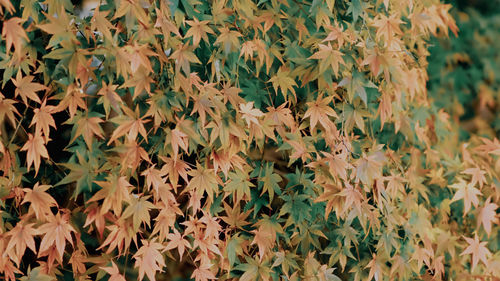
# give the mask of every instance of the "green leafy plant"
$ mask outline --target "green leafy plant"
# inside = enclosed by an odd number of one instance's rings
[[[155,0],[85,1],[77,7],[67,0],[11,1],[0,0],[2,31],[0,48],[2,84],[0,99],[1,175],[0,273],[8,280],[144,280],[301,280],[494,280],[500,273],[498,248],[499,140],[472,135],[465,144],[456,132],[458,114],[428,99],[426,87],[429,38],[458,32],[449,6],[436,0],[411,1],[391,0],[378,1],[212,0]]]

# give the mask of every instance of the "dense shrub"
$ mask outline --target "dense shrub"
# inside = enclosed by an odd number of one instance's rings
[[[155,0],[85,1],[76,6],[68,0],[22,1],[0,0],[2,27],[1,55],[2,87],[0,98],[1,143],[1,178],[0,272],[9,280],[74,280],[172,279],[311,280],[488,280],[500,276],[497,207],[499,198],[500,142],[493,138],[479,138],[472,133],[464,144],[455,132],[461,112],[439,101],[440,91],[436,99],[427,99],[427,61],[430,36],[445,36],[458,30],[447,6],[436,0],[409,1],[391,0],[378,1],[214,0]]]

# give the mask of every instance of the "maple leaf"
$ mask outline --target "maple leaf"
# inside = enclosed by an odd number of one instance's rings
[[[478,189],[474,187],[472,183],[466,183],[463,179],[459,178],[459,182],[449,186],[458,190],[450,201],[453,202],[462,199],[464,200],[464,212],[463,217],[467,214],[471,207],[471,204],[477,207],[479,203],[478,195],[482,194]]]
[[[258,109],[254,108],[253,107],[254,102],[249,102],[245,104],[243,104],[243,103],[239,105],[240,109],[240,111],[243,115],[243,117],[247,123],[248,127],[250,127],[250,124],[253,123],[259,126],[259,122],[257,118],[264,116],[264,113]]]
[[[19,221],[14,228],[7,232],[7,236],[11,237],[9,241],[5,250],[5,253],[19,266],[21,258],[24,254],[27,246],[36,254],[36,248],[34,238],[37,232],[33,227],[34,223],[30,223],[26,224],[22,221]]]
[[[102,33],[105,39],[110,40],[111,42],[112,38],[111,30],[116,28],[108,21],[109,20],[105,17],[109,14],[109,11],[102,11],[98,8],[97,7],[94,11],[93,16],[91,20],[91,29],[93,30],[97,30]]]
[[[58,254],[60,259],[62,259],[64,252],[66,244],[66,239],[73,246],[73,241],[71,236],[71,232],[76,233],[76,230],[69,224],[68,219],[66,214],[61,216],[59,212],[54,216],[49,216],[48,222],[43,225],[37,229],[40,234],[45,234],[43,238],[40,245],[39,254],[47,250],[52,246],[55,245]]]
[[[122,161],[120,162],[121,168],[121,172],[125,171],[129,168],[134,170],[138,167],[142,160],[146,160],[144,161],[150,162],[149,156],[143,147],[134,140],[131,141],[128,141],[123,145],[119,147],[120,152],[124,152],[120,155]]]
[[[110,232],[104,242],[101,244],[97,250],[101,249],[108,245],[109,245],[108,249],[105,253],[111,253],[114,249],[118,247],[118,252],[120,256],[123,251],[127,251],[130,246],[132,239],[137,243],[136,238],[137,233],[133,228],[130,222],[126,220],[118,220],[115,224],[109,225],[105,227],[110,230]]]
[[[338,75],[339,69],[340,64],[345,64],[343,57],[343,53],[337,50],[334,50],[330,42],[329,41],[328,45],[318,44],[319,50],[307,59],[315,59],[320,60],[319,72],[322,73],[326,70],[328,66],[331,67],[336,77]]]
[[[365,268],[370,268],[369,275],[367,280],[370,281],[371,281],[374,277],[376,281],[382,280],[383,276],[383,271],[381,267],[380,262],[377,258],[377,254],[373,254],[373,257]]]
[[[84,228],[90,225],[94,222],[98,233],[101,239],[103,234],[105,226],[105,216],[101,215],[100,213],[100,209],[98,205],[94,203],[87,207],[84,212],[86,213],[86,218],[85,222],[83,226]]]
[[[382,174],[382,169],[384,165],[385,157],[382,152],[378,151],[369,155],[365,155],[357,160],[356,173],[356,179],[360,179],[363,184],[367,185],[371,184],[373,180],[381,178]]]
[[[280,88],[284,98],[285,98],[285,102],[287,99],[287,92],[290,91],[293,95],[295,100],[296,100],[296,96],[295,91],[293,87],[297,85],[294,79],[293,79],[288,75],[290,75],[290,71],[282,67],[281,66],[275,76],[274,76],[268,81],[272,83],[276,94],[277,92],[278,94],[278,88]]]
[[[460,173],[465,174],[471,175],[472,179],[471,180],[471,185],[474,186],[478,182],[481,190],[483,186],[483,184],[487,182],[485,176],[486,172],[477,167],[473,168],[469,168]]]
[[[136,259],[135,266],[139,268],[139,280],[143,280],[145,273],[150,281],[155,281],[155,273],[158,271],[162,272],[162,270],[166,265],[163,257],[160,250],[164,250],[164,246],[153,239],[152,241],[142,240],[142,247],[132,256]]]
[[[50,127],[56,128],[55,122],[52,116],[56,108],[55,106],[46,105],[46,98],[42,103],[39,108],[34,108],[34,115],[30,126],[36,125],[35,128],[35,134],[43,133],[47,141],[49,136],[50,131]]]
[[[481,208],[479,213],[477,223],[479,228],[480,224],[482,224],[489,238],[492,226],[492,223],[498,224],[499,222],[496,211],[498,209],[498,205],[496,203],[492,203],[491,201],[491,197],[487,197],[489,198],[484,202],[484,207]]]
[[[272,165],[268,165],[265,170],[265,174],[263,182],[261,195],[263,195],[266,191],[269,195],[270,202],[272,202],[274,197],[274,193],[277,192],[275,193],[281,194],[281,190],[279,184],[282,180],[281,176],[273,172],[274,169]]]
[[[128,140],[131,141],[135,140],[139,133],[144,139],[147,142],[148,139],[146,130],[144,124],[150,120],[143,117],[139,117],[139,108],[137,105],[135,112],[128,108],[124,106],[125,115],[115,117],[111,121],[119,125],[113,132],[108,143],[108,145],[112,143],[120,137],[126,135]]]
[[[248,257],[244,257],[247,263],[243,263],[236,266],[235,269],[245,272],[240,276],[239,280],[245,281],[260,280],[269,280],[271,270],[268,266],[266,261],[261,261]]]
[[[173,129],[175,130],[171,130],[171,139],[170,143],[172,147],[173,151],[173,158],[176,159],[178,158],[179,148],[179,147],[183,149],[186,152],[188,152],[189,139],[187,134],[186,134],[177,128]],[[165,142],[165,146],[167,143],[169,142]]]
[[[277,233],[283,234],[283,229],[279,223],[273,218],[268,217],[267,215],[263,215],[264,217],[255,224],[258,228],[257,230],[253,230],[252,233],[254,233],[254,239],[250,245],[257,244],[259,252],[260,260],[262,261],[266,253],[268,253],[270,249],[274,247],[276,240]]]
[[[25,195],[23,200],[21,204],[27,203],[27,202],[31,203],[30,207],[34,212],[37,219],[41,219],[46,220],[52,215],[50,208],[58,206],[58,205],[54,198],[44,191],[46,191],[52,186],[48,185],[41,185],[37,182],[33,188],[34,189],[27,188],[23,188]]]
[[[312,129],[313,131],[318,121],[325,129],[330,127],[331,122],[327,116],[335,117],[339,118],[333,108],[328,105],[332,100],[333,96],[323,98],[321,94],[316,100],[306,103],[308,106],[308,110],[304,113],[304,118],[310,118],[311,131]]]
[[[382,36],[384,39],[386,44],[390,46],[393,41],[395,35],[399,35],[403,33],[398,25],[405,23],[399,19],[399,15],[396,13],[388,17],[380,13],[375,21],[374,19],[373,25],[377,28],[376,38],[379,40]]]
[[[194,190],[198,195],[202,196],[206,192],[210,201],[213,201],[213,195],[218,193],[218,182],[221,180],[214,174],[212,169],[207,169],[197,163],[197,168],[190,171],[187,173],[192,177],[188,184],[188,189]]]
[[[10,0],[0,0],[0,15],[3,15],[3,12],[2,7],[4,7],[8,13],[14,14],[15,10],[15,9]]]
[[[239,40],[238,38],[242,36],[239,32],[234,30],[230,30],[227,26],[225,26],[218,29],[220,33],[215,42],[216,46],[218,44],[222,44],[224,53],[226,54],[230,53],[232,49],[238,49],[239,45]]]
[[[76,131],[71,141],[72,143],[77,137],[82,136],[85,142],[90,150],[92,147],[92,143],[94,135],[99,136],[102,140],[104,137],[104,132],[99,124],[104,122],[100,117],[94,116],[85,116],[78,114],[73,123],[76,123]]]
[[[44,271],[42,267],[37,267],[33,269],[28,269],[28,271],[27,275],[20,278],[19,280],[22,281],[34,281],[32,280],[41,281],[52,281],[56,280],[56,278],[52,276],[47,275]]]
[[[111,175],[107,177],[107,181],[96,181],[95,183],[103,188],[100,190],[91,197],[87,202],[92,202],[104,199],[100,209],[100,215],[107,213],[111,208],[116,216],[120,216],[121,214],[123,202],[130,202],[131,198],[130,195],[130,191],[133,187],[127,180],[125,176],[119,177],[116,175]]]
[[[479,261],[480,259],[487,267],[488,265],[488,259],[491,255],[491,253],[486,246],[487,242],[480,242],[476,233],[473,240],[473,238],[462,237],[467,241],[468,245],[469,244],[467,248],[460,254],[460,256],[468,254],[472,254],[472,267],[471,272],[473,272]]]
[[[146,200],[151,196],[146,196],[140,197],[134,194],[133,194],[130,201],[130,205],[124,211],[121,218],[125,219],[132,216],[134,230],[138,230],[141,224],[141,223],[145,223],[149,228],[150,224],[150,216],[149,211],[152,209],[157,209],[156,205]]]
[[[108,281],[126,281],[125,277],[124,276],[120,274],[119,270],[115,263],[112,260],[111,264],[113,265],[110,267],[101,267],[101,269],[107,272],[110,276]]]
[[[378,48],[374,48],[376,49],[370,49],[368,50],[364,60],[362,61],[361,65],[368,65],[370,66],[370,70],[372,73],[374,77],[378,77],[381,65],[386,72],[390,65],[391,67],[391,61],[389,56],[385,53],[380,52]],[[387,80],[389,77],[387,73],[386,78]]]
[[[6,116],[14,128],[16,125],[16,119],[14,114],[20,115],[18,111],[14,105],[17,101],[10,99],[5,99],[5,97],[1,92],[0,94],[0,123],[4,123],[3,122]]]
[[[17,71],[16,79],[11,79],[16,87],[15,94],[16,98],[19,94],[24,102],[28,106],[28,98],[36,102],[41,103],[41,101],[36,92],[44,90],[48,90],[49,88],[41,84],[32,82],[35,77],[30,75],[22,77],[21,71]]]
[[[179,159],[172,158],[161,156],[160,157],[165,163],[161,169],[162,173],[166,174],[168,178],[172,184],[175,190],[177,190],[177,186],[179,178],[179,176],[186,182],[188,182],[188,172],[190,168],[187,163]]]
[[[72,268],[74,275],[78,275],[83,274],[86,270],[85,262],[87,261],[88,256],[79,249],[76,250],[72,252],[69,262],[72,266]]]
[[[106,84],[108,83],[103,82],[101,89],[98,91],[97,95],[99,95],[98,104],[103,104],[105,112],[106,118],[108,118],[110,113],[110,110],[113,109],[116,113],[121,113],[120,106],[123,103],[121,98],[116,92],[118,85]]]
[[[66,92],[60,95],[64,95],[62,99],[54,110],[57,112],[62,110],[69,109],[70,118],[73,118],[77,112],[77,108],[79,107],[83,109],[87,110],[87,105],[83,98],[87,96],[82,89],[73,84],[72,84],[67,87]]]
[[[193,46],[198,46],[201,39],[203,39],[206,43],[210,43],[209,42],[207,34],[215,34],[213,30],[208,26],[209,21],[208,20],[200,21],[199,22],[197,18],[194,18],[194,21],[189,20],[185,22],[191,26],[191,27],[187,32],[185,36],[186,38],[189,37],[193,37]]]
[[[210,271],[211,264],[210,263],[206,263],[196,268],[193,272],[191,276],[191,278],[194,278],[195,280],[196,281],[200,281],[217,280],[217,278],[214,274],[214,273]]]
[[[169,240],[168,244],[165,248],[165,250],[169,250],[177,248],[179,255],[180,260],[182,260],[182,257],[184,252],[186,248],[190,249],[191,247],[190,242],[184,239],[183,238],[183,237],[176,228],[173,228],[173,233],[171,233],[167,234],[166,238]]]
[[[190,74],[190,63],[196,63],[201,64],[201,62],[191,50],[190,46],[186,44],[184,44],[173,53],[172,54],[170,58],[175,60],[176,68],[176,72],[180,72],[178,71],[182,68],[185,74]]]
[[[29,41],[29,39],[24,28],[20,25],[26,20],[16,17],[13,17],[9,19],[4,21],[3,22],[2,37],[4,37],[6,41],[6,54],[8,55],[10,51],[12,45],[14,44],[15,52],[20,55],[22,49],[24,44],[24,40]]]
[[[247,61],[248,59],[253,57],[253,54],[256,49],[255,44],[251,41],[247,41],[242,44],[242,45],[239,57],[244,56],[244,61]]]
[[[245,212],[241,212],[239,204],[237,204],[232,208],[225,202],[223,200],[224,210],[227,216],[222,216],[221,219],[231,227],[236,228],[243,229],[242,227],[249,224],[246,220],[252,210],[249,210]]]
[[[155,191],[157,195],[161,186],[166,185],[164,177],[166,174],[163,170],[163,173],[161,170],[155,169],[155,164],[149,168],[143,172],[142,171],[141,175],[146,177],[146,186],[149,191],[152,185]]]

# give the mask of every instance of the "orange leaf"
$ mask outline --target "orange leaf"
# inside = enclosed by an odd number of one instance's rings
[[[307,104],[309,109],[305,112],[304,117],[305,118],[309,117],[310,119],[311,130],[315,130],[314,129],[318,121],[325,129],[329,128],[331,122],[328,117],[329,116],[338,118],[337,114],[329,104],[333,98],[332,96],[323,98],[321,94],[315,101],[309,102]]]
[[[143,245],[136,253],[133,257],[136,259],[135,266],[139,268],[139,280],[142,280],[145,273],[150,281],[155,281],[155,275],[156,271],[163,272],[162,268],[166,266],[164,259],[160,251],[164,249],[163,245],[153,240],[150,242],[146,240],[142,240]]]
[[[44,132],[43,133],[47,141],[49,136],[50,130],[50,126],[56,128],[55,122],[51,114],[55,111],[55,106],[46,105],[46,100],[45,98],[40,107],[34,109],[34,115],[30,126],[36,125],[35,128],[35,134]]]
[[[45,147],[44,140],[40,134],[41,133],[37,133],[33,136],[32,134],[28,134],[29,139],[21,149],[21,151],[27,151],[27,169],[29,170],[32,163],[34,163],[35,170],[37,175],[39,169],[40,163],[40,157],[43,157],[49,159],[48,151]]]
[[[48,219],[47,215],[52,215],[50,208],[54,206],[58,206],[57,202],[48,193],[44,192],[52,186],[48,185],[41,185],[37,182],[33,188],[34,189],[27,188],[23,188],[23,191],[26,192],[24,199],[21,204],[28,202],[32,203],[31,204],[30,208],[32,208],[34,212],[37,219]]]
[[[36,254],[36,249],[35,242],[33,237],[38,233],[33,227],[34,223],[26,224],[22,221],[17,223],[17,225],[6,234],[11,237],[5,251],[14,262],[19,265],[22,256],[23,256],[27,246]],[[15,248],[15,251],[12,250]]]
[[[3,23],[2,36],[5,37],[6,43],[6,52],[8,55],[12,45],[14,45],[15,51],[19,55],[23,47],[23,39],[29,42],[29,39],[24,28],[20,25],[25,21],[22,19],[17,17],[13,17],[8,20],[5,20]],[[17,71],[20,72],[20,70]]]
[[[27,100],[28,98],[36,102],[41,103],[41,101],[36,92],[49,89],[45,86],[38,83],[33,83],[34,76],[29,75],[24,77],[22,77],[21,71],[18,71],[15,79],[12,78],[12,81],[16,87],[15,94],[16,98],[19,94],[26,105],[28,104]]]
[[[55,245],[60,258],[62,259],[64,251],[66,244],[66,240],[70,242],[71,245],[73,245],[71,234],[71,232],[76,232],[74,228],[69,224],[68,220],[67,215],[60,216],[61,214],[57,212],[56,216],[49,216],[49,222],[42,225],[38,230],[40,234],[45,234],[41,242],[39,251],[42,252],[46,250],[51,246]]]
[[[112,260],[112,266],[110,267],[101,267],[101,269],[107,272],[110,276],[110,277],[108,281],[126,281],[126,279],[120,273],[116,265]]]

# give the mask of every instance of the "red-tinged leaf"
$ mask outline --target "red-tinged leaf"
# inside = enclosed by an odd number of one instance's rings
[[[0,8],[0,15],[3,15],[3,12],[2,7],[4,7],[6,11],[14,15],[15,9],[10,0],[0,0],[0,6],[3,6],[1,7]]]
[[[489,197],[485,202],[483,207],[480,210],[477,222],[478,226],[478,227],[482,224],[488,236],[489,236],[491,232],[492,224],[499,224],[499,220],[496,211],[498,209],[498,205],[496,203],[492,203],[491,201],[491,197]]]
[[[142,240],[143,246],[135,253],[134,258],[136,259],[135,266],[139,268],[139,280],[143,280],[145,273],[150,281],[155,281],[155,275],[157,271],[162,272],[164,267],[166,266],[163,256],[160,251],[164,251],[164,246],[154,240],[150,242],[146,240]]]
[[[104,82],[103,81],[102,87],[97,94],[100,96],[98,100],[98,104],[103,104],[106,115],[106,118],[108,118],[110,113],[110,110],[113,109],[116,113],[121,113],[120,107],[123,103],[121,97],[116,93],[117,85],[108,84]]]
[[[56,107],[54,106],[46,105],[46,100],[45,98],[39,108],[34,108],[34,115],[31,124],[31,126],[35,125],[35,134],[41,134],[42,131],[47,141],[50,133],[50,127],[56,128],[56,125],[52,115],[55,111]]]
[[[106,181],[96,181],[95,183],[103,188],[100,190],[91,197],[87,202],[92,202],[104,199],[101,206],[100,211],[100,215],[107,213],[111,208],[116,216],[121,216],[122,207],[124,202],[129,203],[131,199],[130,192],[133,187],[127,180],[126,177],[119,177],[115,175],[110,175]]]
[[[94,135],[102,139],[104,138],[104,132],[99,124],[105,122],[101,118],[97,117],[91,117],[85,116],[87,117],[81,117],[78,119],[76,132],[71,142],[72,142],[79,136],[83,136],[85,142],[90,150],[92,147],[92,143]]]
[[[464,200],[464,212],[463,217],[470,211],[471,205],[478,206],[479,200],[478,196],[482,194],[478,189],[474,187],[472,183],[466,183],[463,179],[459,178],[459,182],[449,186],[457,190],[451,201],[453,202],[462,199]]]
[[[126,281],[125,277],[121,274],[120,273],[116,265],[112,260],[112,266],[110,267],[101,267],[101,269],[107,272],[110,276],[108,280],[109,281]]]
[[[475,234],[474,239],[465,237],[464,238],[467,242],[469,244],[467,248],[460,254],[460,256],[470,254],[472,255],[472,265],[471,272],[473,272],[479,261],[480,259],[487,267],[488,263],[488,259],[491,255],[491,253],[486,246],[487,242],[481,242],[478,238],[477,234]]]
[[[124,108],[126,115],[119,116],[112,119],[113,122],[119,125],[113,132],[112,136],[108,142],[108,145],[112,143],[120,137],[126,135],[128,140],[131,141],[135,140],[139,133],[145,139],[146,143],[148,138],[144,124],[149,121],[149,120],[142,117],[138,117],[139,113],[139,109],[137,106],[135,112],[127,108]]]
[[[16,98],[19,94],[26,105],[28,104],[28,98],[38,103],[42,103],[40,99],[36,93],[43,90],[48,90],[48,88],[41,84],[32,82],[35,77],[30,75],[22,77],[21,71],[17,71],[16,79],[12,79],[12,81],[16,87],[15,94]]]
[[[79,88],[73,84],[68,86],[68,87],[64,96],[55,109],[55,111],[59,111],[69,109],[70,118],[73,118],[77,112],[77,107],[87,110],[87,106],[84,100],[86,95],[81,88]]]
[[[212,169],[207,169],[202,166],[198,164],[196,169],[189,171],[188,174],[192,177],[188,185],[188,189],[193,190],[199,195],[202,196],[206,192],[210,201],[212,203],[214,194],[218,194],[218,183],[220,180],[215,174]]]
[[[475,186],[478,182],[481,190],[482,188],[484,183],[488,182],[487,181],[485,177],[486,172],[477,167],[473,168],[469,168],[463,171],[462,174],[467,174],[471,176],[471,185],[474,186]]]
[[[335,76],[338,76],[340,64],[345,64],[343,57],[343,53],[337,50],[333,49],[331,42],[326,45],[322,44],[318,44],[319,50],[308,59],[313,59],[320,60],[319,72],[322,73],[327,70],[328,67],[331,67]]]
[[[109,245],[108,250],[107,248],[106,253],[111,253],[116,247],[120,256],[123,251],[128,251],[130,244],[132,240],[137,244],[136,238],[138,233],[133,229],[132,223],[125,220],[118,220],[115,224],[109,225],[106,228],[110,231],[106,238],[104,242],[102,242],[100,246],[97,250],[99,250]]]
[[[190,250],[191,246],[190,243],[186,240],[184,238],[177,230],[176,228],[173,228],[174,233],[170,233],[166,236],[169,242],[168,243],[165,249],[166,250],[176,249],[177,248],[179,254],[180,260],[182,260],[183,254],[186,248]]]
[[[381,281],[384,275],[383,276],[383,271],[381,267],[380,262],[377,258],[377,254],[373,254],[373,257],[365,268],[370,268],[369,275],[367,280],[370,281],[371,281],[374,277],[375,281]]]
[[[37,182],[33,188],[33,189],[28,188],[24,188],[23,191],[26,192],[23,200],[21,204],[27,203],[27,202],[31,203],[30,207],[34,212],[37,219],[47,220],[52,214],[50,208],[58,205],[54,198],[44,191],[46,191],[52,186],[48,185],[41,185]]]
[[[36,248],[34,238],[37,232],[33,227],[35,223],[30,223],[26,224],[21,220],[14,228],[10,230],[7,234],[10,238],[9,242],[4,252],[18,265],[19,265],[22,257],[27,247],[33,251],[36,255]]]
[[[73,246],[73,242],[71,232],[77,233],[76,231],[69,223],[67,215],[62,215],[58,212],[55,216],[49,216],[49,221],[37,229],[39,233],[44,235],[40,245],[39,254],[49,249],[49,247],[55,245],[58,254],[60,259],[62,259],[67,241]]]
[[[45,146],[45,142],[40,133],[34,135],[28,134],[29,139],[21,149],[21,151],[27,151],[27,169],[29,169],[33,162],[34,164],[36,175],[38,172],[41,161],[41,157],[49,159],[48,151]]]

